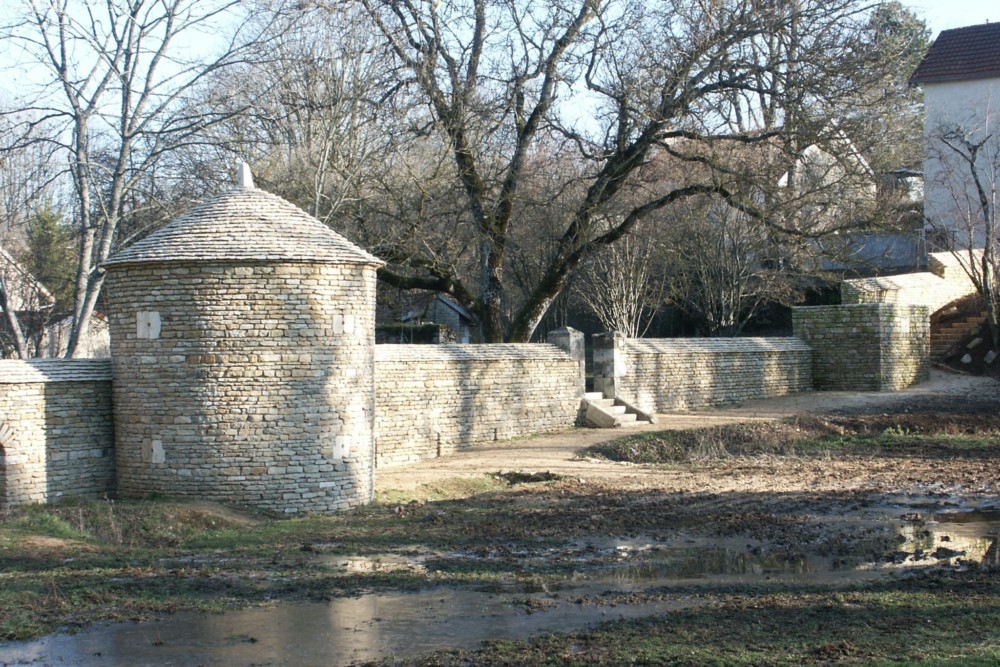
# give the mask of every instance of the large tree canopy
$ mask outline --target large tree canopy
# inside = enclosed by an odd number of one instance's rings
[[[26,65],[49,76],[17,104],[15,148],[42,141],[52,148],[73,189],[73,212],[64,216],[79,230],[80,254],[74,298],[74,343],[83,335],[103,284],[100,262],[149,222],[142,210],[160,197],[196,196],[221,184],[212,182],[221,156],[239,155],[255,164],[261,184],[291,199],[390,262],[379,277],[390,286],[433,290],[451,295],[479,315],[487,341],[526,341],[580,268],[653,216],[682,208],[684,200],[710,198],[765,229],[764,237],[825,235],[856,221],[872,174],[859,154],[890,163],[899,157],[892,151],[872,151],[886,136],[906,136],[913,107],[902,76],[925,47],[927,30],[897,3],[855,0],[372,0],[301,2],[218,0],[21,0],[5,35]]]
[[[356,0],[389,48],[400,85],[397,94],[411,100],[410,124],[423,144],[444,151],[448,163],[438,169],[456,183],[462,198],[463,237],[472,239],[478,254],[475,269],[427,249],[424,230],[415,225],[406,238],[379,230],[376,216],[365,221],[376,251],[392,262],[380,275],[392,285],[448,292],[479,312],[487,341],[528,339],[582,260],[629,233],[643,217],[690,197],[710,194],[785,234],[830,233],[832,224],[812,225],[808,213],[844,203],[845,184],[863,175],[853,158],[871,137],[863,135],[876,115],[901,98],[900,66],[921,50],[920,31],[886,30],[886,13],[907,17],[899,6],[858,0],[570,0],[542,3],[518,0]],[[542,260],[528,284],[515,291],[509,271],[512,248],[531,237]],[[536,180],[553,154],[572,163],[548,189],[553,206],[538,208]],[[688,176],[668,181],[643,179],[643,166],[659,155],[690,166]],[[818,178],[796,177],[810,146],[820,147],[832,168]],[[526,233],[526,224],[543,228],[538,235]]]

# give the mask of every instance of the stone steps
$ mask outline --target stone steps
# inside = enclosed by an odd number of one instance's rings
[[[947,357],[958,343],[974,331],[976,327],[982,326],[987,314],[983,311],[977,314],[948,319],[944,321],[931,321],[930,354],[932,360],[940,361]]]
[[[641,414],[635,409],[631,407],[624,401],[614,398],[605,398],[601,392],[589,392],[584,395],[584,401],[586,405],[586,421],[597,428],[618,428],[651,424],[651,416]]]

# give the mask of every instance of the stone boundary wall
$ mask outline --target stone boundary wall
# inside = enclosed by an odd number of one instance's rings
[[[27,503],[51,502],[69,496],[97,497],[115,491],[114,438],[112,412],[111,360],[0,360],[0,508]]]
[[[873,303],[792,308],[794,334],[806,341],[813,349],[813,376],[816,388],[822,390],[880,391],[902,389],[929,378],[929,311],[927,306],[903,306],[892,304]]]
[[[629,401],[644,411],[655,412],[687,410],[812,390],[811,349],[797,338],[671,339],[627,339],[616,333],[593,336],[595,389],[609,398],[615,396]]]
[[[930,254],[928,258],[929,271],[916,273],[846,280],[841,283],[841,300],[843,304],[884,303],[906,306],[910,305],[927,306],[931,313],[958,299],[977,291],[958,261],[949,251]]]
[[[450,344],[435,346],[399,345],[378,345],[375,352],[376,414],[375,433],[377,466],[399,465],[444,455],[469,446],[572,427],[576,422],[583,392],[580,360],[555,345],[535,344],[462,345]]]
[[[841,300],[843,304],[885,303],[903,306],[916,305],[927,306],[933,312],[958,299],[975,291],[968,279],[962,280],[948,280],[929,272],[902,274],[903,275],[846,280],[841,285]]]

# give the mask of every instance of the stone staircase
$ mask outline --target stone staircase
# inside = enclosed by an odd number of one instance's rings
[[[619,428],[646,425],[655,422],[655,416],[644,412],[632,406],[622,399],[616,398],[605,398],[601,392],[589,392],[584,395],[585,413],[586,420],[589,424],[598,428]]]
[[[930,336],[930,357],[932,361],[942,361],[951,353],[959,342],[972,333],[975,328],[982,326],[986,318],[986,311],[967,315],[959,314],[950,315],[947,311],[931,317]]]

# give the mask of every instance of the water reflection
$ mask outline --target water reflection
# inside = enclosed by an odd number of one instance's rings
[[[984,563],[998,566],[1000,513],[965,513],[936,514],[896,524],[904,540],[899,561],[888,564],[824,557],[811,553],[792,555],[765,545],[730,539],[689,541],[680,546],[640,540],[580,541],[560,549],[521,554],[525,560],[557,559],[579,565],[578,572],[562,590],[528,596],[523,593],[493,594],[445,589],[403,594],[374,594],[322,603],[279,603],[272,607],[217,615],[182,614],[147,623],[98,626],[75,635],[53,635],[34,642],[0,644],[0,663],[46,665],[338,665],[393,656],[417,656],[448,647],[474,647],[487,638],[525,638],[538,633],[574,630],[607,619],[642,616],[696,604],[691,597],[677,595],[669,600],[607,606],[578,604],[578,600],[611,592],[649,590],[682,582],[746,582],[785,580],[806,583],[848,582],[884,574],[887,569],[901,565]],[[344,558],[324,555],[320,561],[333,569],[370,572],[424,567],[430,556],[362,558]]]
[[[526,638],[534,634],[584,626],[601,620],[642,616],[686,606],[685,600],[603,608],[581,606],[563,598],[544,613],[529,613],[515,595],[494,596],[468,591],[437,590],[403,595],[371,595],[322,603],[285,603],[269,608],[214,615],[181,614],[154,622],[139,624],[123,624],[94,628],[77,635],[50,636],[35,642],[9,644],[0,648],[0,658],[6,664],[67,665],[339,665],[391,656],[416,656],[446,647],[472,647],[489,638]]]

